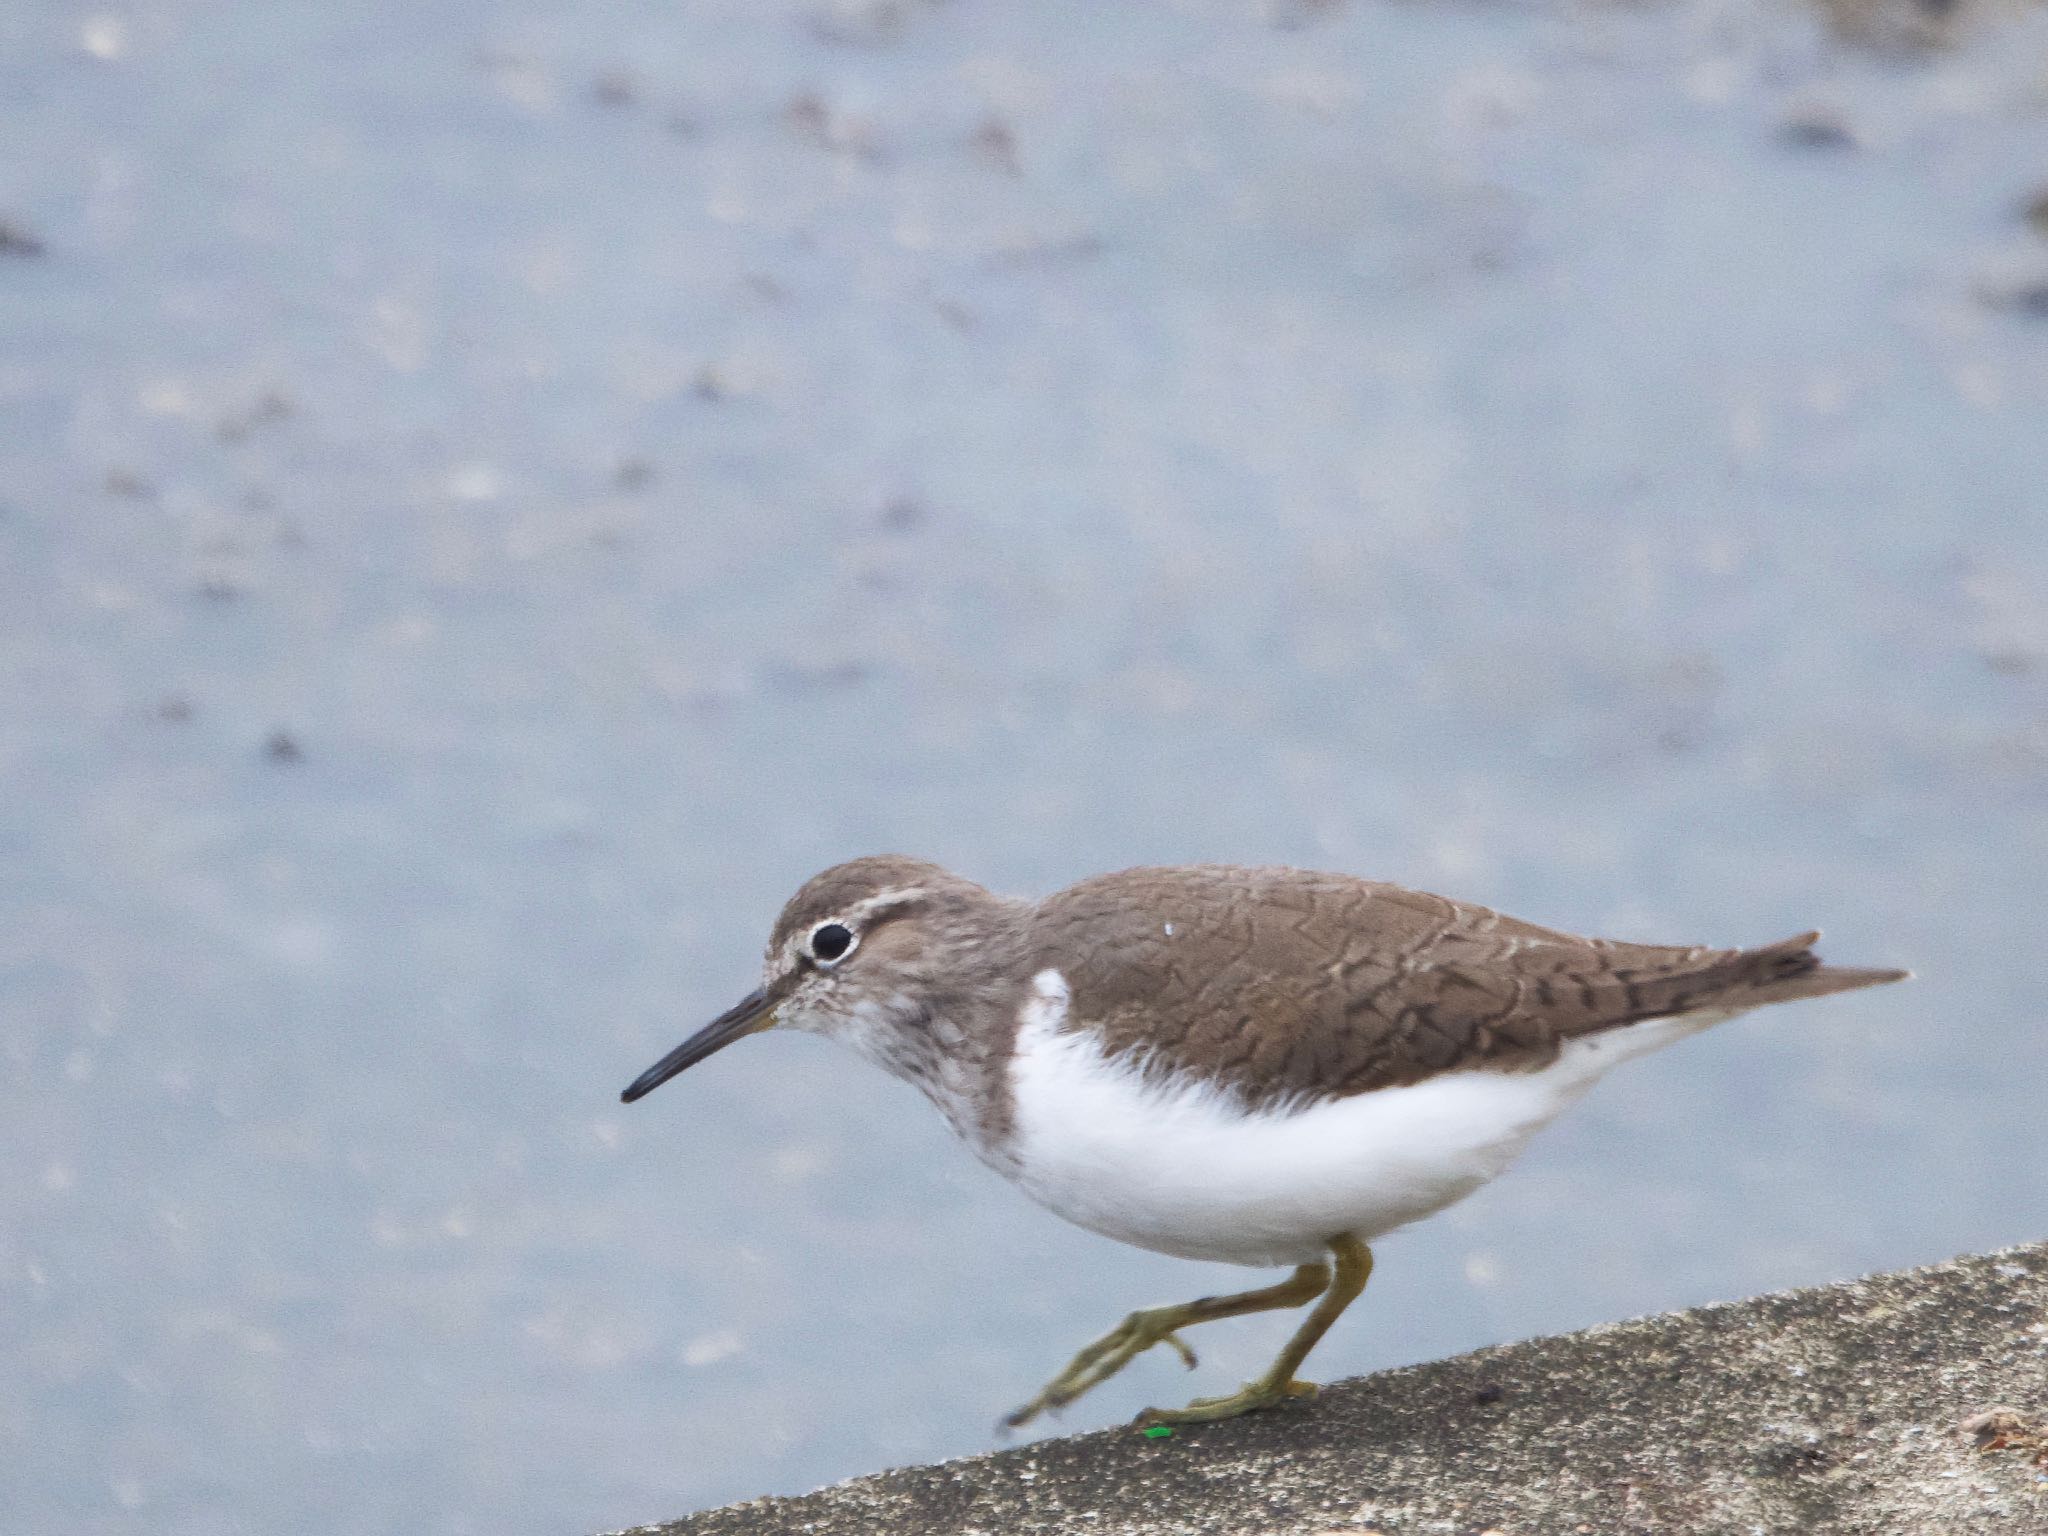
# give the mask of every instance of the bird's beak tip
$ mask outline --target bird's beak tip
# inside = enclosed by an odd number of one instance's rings
[[[775,1003],[763,988],[753,993],[691,1037],[640,1076],[621,1093],[621,1103],[633,1103],[672,1077],[743,1036],[771,1026],[775,1021]]]

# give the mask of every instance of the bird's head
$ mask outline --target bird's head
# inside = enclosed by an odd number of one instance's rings
[[[933,1001],[951,991],[961,959],[988,946],[1010,904],[931,862],[881,854],[837,865],[808,880],[781,910],[765,951],[761,985],[642,1074],[621,1096],[629,1103],[743,1036],[778,1027],[838,1037],[891,1070],[904,1072],[919,1029],[933,1017]]]

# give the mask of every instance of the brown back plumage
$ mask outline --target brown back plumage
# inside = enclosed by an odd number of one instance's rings
[[[1029,918],[1032,962],[1061,968],[1071,989],[1070,1026],[1099,1030],[1110,1052],[1232,1082],[1254,1102],[1355,1093],[1414,1082],[1453,1069],[1530,1070],[1551,1063],[1569,1038],[1652,1018],[1698,1011],[1738,1010],[1902,979],[1906,971],[1825,967],[1812,950],[1817,932],[1751,950],[1633,944],[1581,937],[1517,920],[1483,907],[1353,877],[1280,868],[1188,867],[1131,870],[1086,880],[1039,903]]]

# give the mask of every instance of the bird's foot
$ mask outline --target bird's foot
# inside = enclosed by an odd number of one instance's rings
[[[1275,1406],[1294,1398],[1314,1397],[1319,1389],[1315,1383],[1299,1380],[1275,1381],[1263,1378],[1246,1384],[1239,1392],[1227,1396],[1197,1399],[1180,1409],[1147,1409],[1133,1422],[1140,1427],[1212,1422]]]
[[[1059,1410],[1120,1370],[1129,1360],[1156,1344],[1164,1343],[1174,1350],[1190,1370],[1198,1363],[1195,1353],[1175,1331],[1191,1319],[1188,1305],[1144,1309],[1130,1314],[1121,1324],[1083,1349],[1035,1398],[1003,1418],[1005,1428],[1018,1428],[1047,1410]]]

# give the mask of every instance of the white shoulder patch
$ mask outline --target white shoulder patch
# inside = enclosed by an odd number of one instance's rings
[[[1039,971],[1032,979],[1032,994],[1020,1011],[1019,1022],[1026,1029],[1048,1034],[1057,1032],[1065,1022],[1071,998],[1070,988],[1063,974],[1054,967]]]

